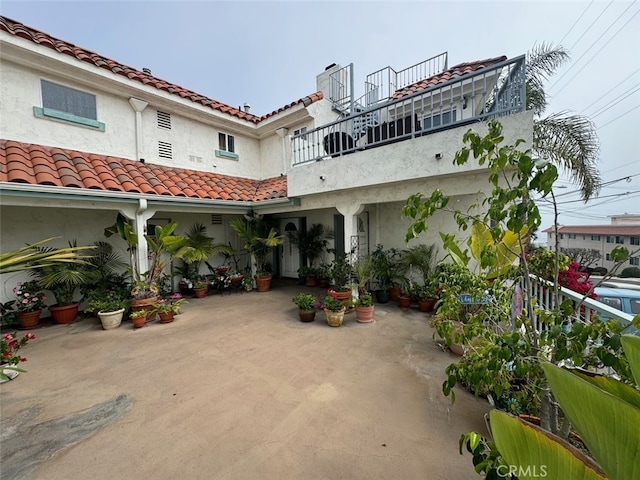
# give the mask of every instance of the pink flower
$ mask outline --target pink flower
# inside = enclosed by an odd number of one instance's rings
[[[22,300],[22,304],[26,304],[25,305],[29,303],[29,300],[25,298],[25,299]]]
[[[3,337],[4,340],[9,341],[14,339],[12,338],[14,338],[12,334],[8,334],[8,333],[3,336]]]
[[[22,362],[26,362],[27,360],[27,358],[26,357],[22,357],[20,361]]]
[[[6,352],[2,355],[6,358],[9,358],[13,355],[9,352]]]
[[[29,292],[25,292],[24,295],[25,297],[29,297],[30,296]]]
[[[31,340],[32,340],[36,338],[34,334],[30,333],[26,333],[25,336],[26,339]]]

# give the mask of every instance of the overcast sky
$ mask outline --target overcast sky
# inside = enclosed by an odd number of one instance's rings
[[[608,216],[624,213],[640,213],[640,160],[637,148],[640,129],[640,2],[620,1],[523,2],[450,1],[380,2],[240,1],[228,2],[206,1],[178,2],[161,1],[59,2],[1,1],[0,12],[5,16],[135,68],[150,68],[154,75],[233,106],[249,103],[253,114],[262,115],[316,91],[315,77],[328,65],[354,63],[357,96],[363,93],[365,75],[387,66],[401,70],[447,50],[450,65],[503,55],[511,58],[525,53],[537,43],[561,44],[571,51],[572,61],[549,81],[547,91],[552,97],[548,114],[566,110],[590,116],[597,126],[601,145],[599,168],[604,182],[614,182],[602,189],[600,197],[584,205],[574,193],[575,187],[567,181],[557,182],[562,224],[609,224]],[[547,212],[542,228],[550,226],[553,219]]]

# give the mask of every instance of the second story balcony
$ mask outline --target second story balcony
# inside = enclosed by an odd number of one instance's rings
[[[523,112],[526,108],[525,71],[525,55],[512,59],[492,59],[478,69],[478,63],[459,65],[432,75],[411,84],[387,89],[388,98],[369,101],[371,94],[364,94],[365,103],[351,100],[348,108],[342,100],[339,120],[292,137],[293,166],[374,148],[493,118],[498,118]]]

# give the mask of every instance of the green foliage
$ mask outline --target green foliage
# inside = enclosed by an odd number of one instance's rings
[[[220,254],[231,254],[233,251],[229,245],[221,244],[214,244],[215,239],[206,235],[206,227],[202,224],[195,222],[184,237],[184,240],[179,248],[175,251],[174,256],[183,260],[187,266],[183,276],[185,278],[191,278],[199,274],[200,264],[207,261],[211,257]]]
[[[636,267],[628,267],[624,269],[621,272],[619,276],[622,278],[640,278],[640,268]]]
[[[570,478],[578,480],[601,479],[623,480],[640,477],[640,464],[637,460],[637,453],[640,449],[640,391],[637,386],[640,379],[640,337],[625,335],[620,339],[634,376],[629,385],[610,377],[587,373],[577,370],[566,370],[547,362],[542,367],[554,396],[588,448],[595,462],[578,451],[562,440],[522,421],[497,411],[491,411],[491,425],[496,447],[501,457],[500,461],[509,465],[520,466],[534,465],[545,466],[548,478]],[[475,436],[469,435],[462,437],[466,443],[479,443]],[[534,477],[523,475],[521,479]]]
[[[372,274],[379,289],[386,292],[395,282],[400,274],[399,271],[399,260],[401,256],[400,251],[394,248],[388,249],[384,249],[383,245],[378,244],[374,251],[370,254],[372,261]]]
[[[307,293],[300,293],[295,296],[292,300],[300,310],[313,310],[317,301],[315,297],[311,294]]]
[[[348,289],[353,269],[348,260],[348,253],[342,256],[338,256],[333,260],[329,274],[330,278],[333,280],[335,288],[339,290]]]
[[[537,249],[529,254],[527,261],[529,272],[549,281],[554,281],[556,265],[556,260],[558,263],[558,272],[568,270],[570,259],[567,255],[561,254],[556,255],[556,252],[544,249]]]
[[[230,225],[236,232],[244,244],[243,247],[247,252],[255,257],[257,265],[257,272],[263,272],[268,271],[266,259],[268,254],[271,253],[274,248],[283,243],[284,237],[278,234],[276,227],[271,224],[268,219],[250,212],[244,218],[238,217],[231,220]]]
[[[333,238],[333,233],[322,224],[312,224],[309,228],[303,231],[293,231],[288,233],[290,240],[298,249],[301,254],[306,258],[309,267],[313,267],[316,261],[327,248],[329,244],[329,240]]]
[[[364,293],[360,293],[357,299],[354,303],[355,307],[368,307],[373,306],[373,297],[371,293],[369,292],[362,292]]]
[[[57,237],[53,237],[30,244],[16,250],[2,253],[0,253],[0,274],[30,270],[34,271],[60,263],[77,263],[81,264],[85,262],[88,257],[84,255],[79,255],[80,252],[88,250],[92,248],[87,246],[62,248],[58,249],[42,248],[42,246]]]

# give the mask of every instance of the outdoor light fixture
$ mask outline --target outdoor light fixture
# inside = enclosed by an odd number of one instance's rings
[[[462,108],[465,109],[466,109],[467,105],[467,98],[468,97],[464,96],[462,98]]]
[[[322,175],[319,177],[322,181],[326,180],[326,176]]]
[[[444,157],[443,156],[442,152],[439,152],[435,154],[435,158],[436,160],[440,160]]]

